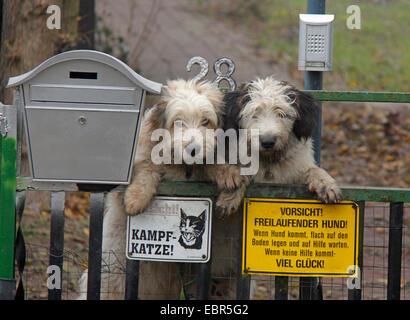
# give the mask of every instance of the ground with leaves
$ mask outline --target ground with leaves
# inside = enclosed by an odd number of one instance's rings
[[[410,109],[404,105],[379,106],[375,104],[354,104],[346,105],[325,103],[323,109],[322,164],[342,185],[369,186],[408,188],[410,184]]]

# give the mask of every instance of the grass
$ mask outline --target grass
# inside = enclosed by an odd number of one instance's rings
[[[410,91],[408,80],[410,76],[410,42],[408,38],[410,27],[408,16],[410,9],[410,2],[406,0],[396,0],[392,1],[378,0],[353,1],[348,0],[328,1],[326,3],[326,13],[335,15],[333,59],[333,71],[325,73],[324,82],[324,87],[328,89],[352,90],[391,91]],[[248,10],[246,15],[243,10],[236,9],[239,3],[249,3],[244,0],[227,1],[224,5],[212,5],[213,1],[202,0],[200,4],[212,14],[217,15],[222,19],[229,19],[235,23],[243,24],[260,46],[266,50],[274,63],[287,65],[292,76],[300,78],[304,74],[297,71],[298,47],[299,13],[306,13],[308,0],[265,0],[253,1],[253,10]],[[346,20],[351,15],[346,13],[346,8],[352,4],[360,5],[361,13],[361,30],[351,30],[346,27]]]

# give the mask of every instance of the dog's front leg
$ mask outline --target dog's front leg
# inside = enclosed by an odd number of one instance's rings
[[[308,185],[310,191],[315,192],[320,200],[326,203],[339,203],[342,197],[342,193],[340,189],[337,185],[335,180],[324,170],[318,167],[314,167],[307,170],[306,175],[306,182]]]
[[[250,183],[249,177],[240,174],[240,168],[237,166],[226,164],[219,164],[219,165],[208,166],[208,175],[210,180],[216,182],[220,191],[216,204],[216,213],[220,218],[224,218],[236,212],[239,208],[244,196],[247,187]]]
[[[244,177],[240,173],[240,169],[238,166],[227,164],[215,164],[213,165],[208,165],[207,169],[207,173],[208,179],[212,181],[217,183],[219,190],[235,190],[239,187],[245,182]]]
[[[250,182],[250,179],[246,179],[244,183],[234,190],[222,190],[220,193],[216,202],[216,214],[222,219],[223,219],[238,211],[241,204],[245,195],[246,189]]]
[[[149,160],[145,160],[140,162],[136,162],[134,165],[134,171],[132,179],[124,194],[124,200],[125,210],[128,215],[135,215],[144,211],[156,193],[159,184],[161,180],[160,166],[154,164]]]

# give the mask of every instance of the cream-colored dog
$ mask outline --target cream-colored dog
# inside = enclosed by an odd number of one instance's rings
[[[126,219],[127,215],[135,215],[144,211],[157,191],[157,187],[163,179],[183,181],[214,181],[221,191],[231,191],[240,188],[244,181],[237,166],[225,164],[205,164],[206,156],[217,143],[212,143],[212,138],[206,139],[210,129],[215,129],[223,127],[223,95],[216,85],[206,82],[198,83],[194,81],[175,80],[168,82],[162,93],[159,103],[147,111],[143,119],[131,183],[127,188],[123,196],[117,193],[109,193],[103,228],[103,258],[101,292],[101,299],[123,299],[125,286],[125,261]],[[144,299],[176,299],[181,290],[181,276],[177,275],[176,263],[154,262],[140,262],[139,298]],[[228,243],[237,230],[237,226],[228,222],[215,221],[212,234],[219,236],[213,238],[213,256],[229,257],[232,247]],[[213,274],[223,274],[235,263],[228,258],[222,263],[212,263]],[[87,276],[85,272],[80,281],[81,300],[85,298]],[[239,203],[242,199],[236,199]],[[224,207],[220,211],[224,213]],[[192,159],[196,160],[193,164]]]

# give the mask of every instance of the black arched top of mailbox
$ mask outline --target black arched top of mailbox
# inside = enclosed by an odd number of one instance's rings
[[[137,86],[149,92],[160,94],[162,86],[162,84],[147,79],[138,74],[122,61],[112,56],[102,52],[90,50],[73,50],[56,55],[46,60],[31,71],[21,75],[9,78],[7,88],[14,87],[23,84],[31,79],[41,72],[52,66],[62,62],[73,60],[88,60],[98,62],[109,66],[120,72]]]

